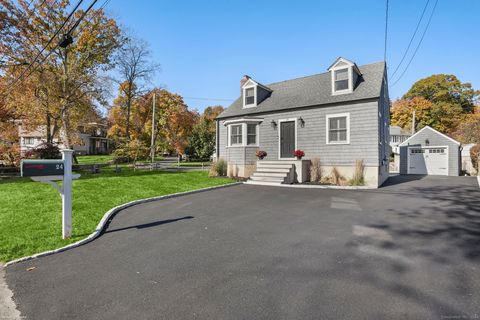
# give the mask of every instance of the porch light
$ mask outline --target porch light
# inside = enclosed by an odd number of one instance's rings
[[[430,144],[429,139],[426,139],[425,141],[425,145],[428,146]]]
[[[303,118],[301,117],[297,120],[300,122],[300,126],[303,128],[305,124],[305,122]]]
[[[277,124],[273,119],[271,122],[271,126],[272,128],[276,128]]]

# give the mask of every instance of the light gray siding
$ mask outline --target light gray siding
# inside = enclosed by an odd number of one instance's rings
[[[408,140],[407,145],[401,146],[399,147],[400,151],[400,174],[408,174],[408,146],[427,146],[425,142],[428,138],[429,142],[429,146],[448,146],[448,163],[449,167],[448,174],[450,176],[458,176],[460,172],[460,146],[451,140],[429,128],[427,128],[418,132]]]
[[[269,96],[270,96],[271,92],[270,92],[267,90],[266,90],[260,86],[257,86],[257,105],[259,104],[263,101]]]
[[[379,122],[379,103],[376,99],[369,102],[335,105],[324,107],[313,107],[266,114],[257,114],[256,117],[264,118],[259,128],[259,149],[264,150],[268,153],[266,160],[279,160],[279,139],[278,135],[279,129],[279,120],[297,118],[297,143],[296,148],[305,151],[305,159],[319,157],[324,165],[353,165],[357,159],[362,159],[367,166],[379,166],[381,162],[379,151],[379,136],[378,132]],[[350,113],[350,143],[339,145],[326,144],[326,116],[338,113]],[[221,119],[219,125],[219,157],[230,161],[241,162],[255,162],[255,148],[227,147],[228,134],[224,123],[225,119]],[[303,128],[298,120],[301,116],[305,122]],[[274,128],[271,124],[272,120],[278,125]],[[251,151],[240,151],[245,148]],[[231,120],[236,118],[228,118]]]
[[[379,178],[380,184],[384,182],[388,177],[389,175],[389,165],[390,147],[389,143],[390,139],[389,133],[390,123],[390,103],[388,91],[388,85],[387,83],[386,72],[384,78],[382,85],[382,88],[380,98],[378,102],[378,134],[379,136],[378,151],[380,163],[379,174]]]

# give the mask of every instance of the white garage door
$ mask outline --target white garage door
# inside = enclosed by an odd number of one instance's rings
[[[410,147],[408,150],[408,174],[443,175],[448,175],[448,149],[445,145],[444,147]]]

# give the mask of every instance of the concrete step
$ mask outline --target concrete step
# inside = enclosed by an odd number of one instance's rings
[[[256,171],[252,176],[271,177],[286,177],[287,175],[286,173],[270,172],[260,172]]]
[[[269,163],[257,162],[257,168],[292,168],[293,165],[292,164],[276,163]]]
[[[277,185],[281,185],[282,183],[275,182],[257,181],[251,180],[249,180],[245,182],[245,184],[256,185],[273,186]]]
[[[286,178],[278,177],[266,177],[252,176],[249,178],[253,181],[261,181],[266,182],[279,183],[283,183],[285,179]]]
[[[256,172],[260,172],[265,173],[265,172],[282,173],[289,173],[291,169],[289,168],[257,168]]]

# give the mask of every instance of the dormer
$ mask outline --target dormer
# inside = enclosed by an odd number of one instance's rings
[[[241,95],[243,103],[243,108],[247,108],[256,107],[264,100],[269,97],[272,92],[271,89],[257,82],[250,77],[246,75],[240,80],[241,88]]]
[[[332,95],[347,94],[353,92],[357,83],[358,78],[361,76],[361,72],[355,63],[349,60],[340,57],[327,69],[331,74],[331,81]]]

